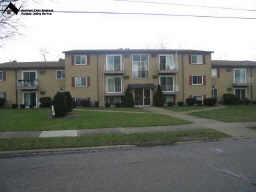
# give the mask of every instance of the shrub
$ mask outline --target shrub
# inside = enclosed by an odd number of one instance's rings
[[[43,97],[41,98],[40,99],[40,107],[50,107],[52,104],[52,99],[49,97]]]
[[[158,85],[157,89],[153,97],[153,104],[156,106],[163,106],[165,102],[165,98],[162,92],[160,85]]]
[[[72,105],[73,102],[72,97],[70,93],[71,92],[66,91],[62,93],[66,96],[65,97],[67,106],[67,112],[72,112],[72,110],[73,106],[72,108],[73,104]]]
[[[106,104],[105,102],[105,107],[108,108],[112,105],[111,104],[107,102]]]
[[[127,88],[125,95],[122,99],[123,101],[122,100],[123,106],[128,107],[133,107],[134,105],[134,101],[133,96],[130,90],[128,89]]]
[[[25,105],[24,104],[20,104],[20,109],[24,109],[25,107]]]
[[[4,98],[0,98],[0,107],[4,106],[4,105],[6,101],[6,99]]]
[[[223,104],[226,105],[236,105],[240,103],[240,98],[236,96],[233,94],[224,94],[223,97]]]
[[[12,109],[14,109],[18,108],[18,105],[16,104],[12,104]]]
[[[248,105],[252,102],[247,98],[245,98],[241,100],[241,104]]]
[[[66,96],[64,92],[57,92],[55,96],[54,95],[53,103],[55,111],[55,117],[63,117],[67,114],[68,110],[68,108]]]
[[[256,100],[255,100],[251,102],[253,103],[251,104],[256,104]]]
[[[212,97],[213,98],[208,98],[204,99],[204,105],[211,106],[212,106],[216,105],[217,101],[217,99]]]
[[[178,104],[178,106],[183,106],[184,104],[184,102],[183,101],[179,101]]]
[[[194,105],[196,102],[197,101],[193,98],[187,98],[186,100],[186,104],[190,106]]]
[[[99,101],[95,101],[94,105],[95,107],[99,107]]]
[[[91,105],[90,99],[89,98],[87,99],[81,99],[80,101],[80,105],[84,107],[90,107]]]
[[[175,104],[173,102],[169,102],[168,104],[167,102],[167,106],[173,106]]]

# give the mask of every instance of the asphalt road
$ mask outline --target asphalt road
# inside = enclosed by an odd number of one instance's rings
[[[256,139],[244,140],[230,140],[225,141],[204,143],[192,143],[180,144],[172,146],[163,146],[148,148],[136,148],[117,150],[108,150],[88,152],[54,154],[38,156],[22,157],[0,159],[0,192],[68,192],[72,191],[79,192],[112,192],[116,191],[129,192],[187,192],[256,192],[256,186],[251,185],[256,182]]]

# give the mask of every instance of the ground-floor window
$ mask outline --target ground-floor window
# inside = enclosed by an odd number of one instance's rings
[[[217,98],[218,94],[218,92],[217,88],[212,88],[212,97]]]
[[[203,104],[203,96],[193,96],[194,100],[195,98],[196,104]]]
[[[37,105],[37,99],[36,92],[24,92],[23,95],[23,102],[25,106],[34,107]]]
[[[107,96],[106,99],[106,103],[110,104],[111,105],[121,104],[122,99],[121,96]]]
[[[234,90],[234,94],[241,99],[243,99],[247,98],[247,88],[235,88]]]
[[[5,96],[3,92],[0,92],[0,97],[1,99],[5,98]]]
[[[172,95],[165,95],[165,103],[168,104],[174,104],[174,96]]]

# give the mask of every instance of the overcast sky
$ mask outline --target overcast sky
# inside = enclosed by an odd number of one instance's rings
[[[213,59],[244,60],[256,60],[256,20],[245,20],[223,19],[180,17],[124,15],[79,14],[55,13],[51,16],[19,16],[24,26],[19,29],[22,35],[8,40],[0,50],[0,62],[10,61],[14,60],[21,61],[34,61],[43,60],[40,50],[42,49],[47,50],[48,54],[46,56],[47,60],[56,60],[60,58],[64,58],[62,51],[74,49],[101,49],[130,48],[160,48],[164,47],[170,49],[194,49],[214,51]],[[159,13],[207,15],[222,16],[256,17],[256,12],[223,10],[224,9],[214,9],[174,6],[162,4],[150,4],[121,1],[107,0],[77,0],[73,1],[55,0],[40,1],[36,4],[28,2],[25,8],[29,9],[40,8],[45,8],[57,10],[94,11],[144,12]],[[256,0],[250,0],[173,0],[145,0],[143,1],[166,2],[213,6],[217,6],[237,8],[256,9]]]

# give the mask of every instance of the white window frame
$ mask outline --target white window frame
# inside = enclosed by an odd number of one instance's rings
[[[122,72],[123,70],[123,64],[122,59],[122,55],[118,54],[113,54],[115,55],[110,54],[112,55],[106,55],[105,69],[105,71],[107,71],[108,59],[106,59],[110,56],[119,56],[120,58],[120,71],[115,71],[118,72]],[[115,72],[114,70],[113,72]]]
[[[105,80],[106,89],[105,90],[106,93],[123,93],[123,81],[122,76],[107,76]],[[121,88],[120,92],[109,92],[108,89],[109,88],[108,85],[108,79],[112,79],[113,78],[120,78],[121,82]]]
[[[248,83],[247,72],[247,68],[234,68],[233,71],[233,82],[236,83],[237,82],[235,78],[235,73],[236,71],[240,71],[241,74],[241,70],[245,70],[245,82],[240,82],[243,83]]]
[[[149,77],[149,54],[133,54],[131,55],[132,65],[132,73],[133,79],[136,79],[134,80],[139,79],[148,79]],[[136,78],[133,76],[134,70],[133,71],[134,66],[133,68],[134,63],[133,60],[133,56],[143,56],[143,55],[148,57],[147,62],[147,64],[148,74],[146,78],[137,78],[139,77]]]
[[[39,79],[38,78],[38,75],[36,70],[25,70],[23,71],[22,72],[22,80],[24,80],[24,72],[35,72],[35,80]]]
[[[190,55],[191,59],[191,64],[203,64],[204,63],[203,59],[204,59],[202,54],[192,54],[194,55]],[[193,61],[192,57],[195,56],[197,57],[197,62],[195,63],[193,63]],[[198,61],[198,57],[201,57],[201,63],[199,62]]]
[[[173,90],[171,91],[163,91],[162,89],[162,91],[167,93],[170,92],[175,92],[175,85],[176,81],[175,83],[175,77],[172,75],[163,75],[159,76],[159,84],[161,88],[161,77],[172,77],[173,79]]]
[[[3,73],[4,75],[3,71],[0,71],[1,74],[2,72],[2,79],[0,79],[0,81],[3,81]]]
[[[216,98],[218,97],[218,89],[216,88],[212,88],[212,97],[215,97],[213,94],[215,89],[216,91],[217,95],[216,93]]]
[[[165,57],[170,56],[172,57],[172,62],[174,66],[174,70],[176,67],[175,60],[175,56],[172,54],[167,54],[165,55],[159,55],[159,66],[158,67],[159,71],[169,71],[167,70],[161,70],[160,67],[160,57],[165,56]],[[166,65],[166,63],[164,64]],[[166,68],[166,66],[164,67]]]
[[[56,80],[65,80],[65,70],[56,70]],[[61,76],[61,78],[58,78],[58,74],[57,76],[58,72],[64,72],[64,77]]]
[[[75,76],[74,81],[75,79],[75,87],[78,88],[87,88],[88,86],[88,77],[86,76]],[[81,84],[79,87],[77,84],[77,78],[80,78]],[[85,78],[86,80],[86,85],[82,85],[82,78]]]
[[[218,73],[217,68],[212,68],[211,71],[211,76],[213,77],[217,77]],[[214,73],[216,74],[213,74]]]
[[[202,75],[201,75],[192,75],[192,85],[196,85],[200,86],[204,84],[203,80],[204,82],[203,77]],[[193,81],[193,77],[201,77],[202,79],[202,83],[200,84],[194,84]]]
[[[88,65],[88,61],[87,58],[88,60],[87,55],[83,54],[77,54],[75,55],[74,56],[74,65],[84,65],[82,66],[87,65]],[[80,60],[81,62],[81,57],[85,57],[85,64],[81,64],[80,62],[80,64],[76,64],[76,57],[79,56],[80,56]]]

